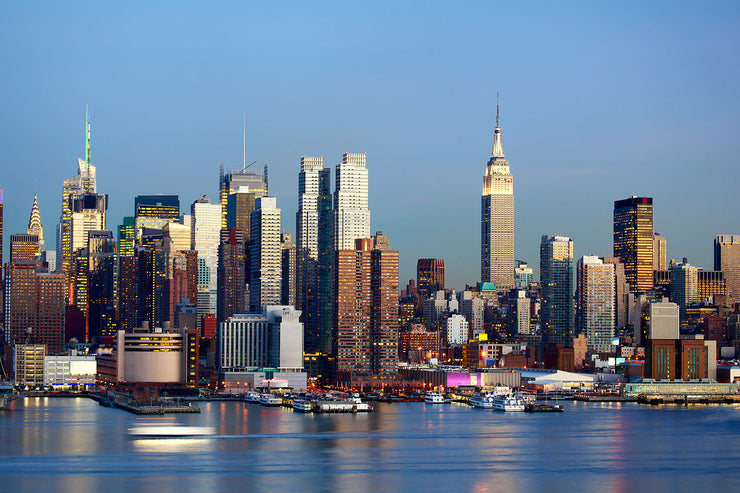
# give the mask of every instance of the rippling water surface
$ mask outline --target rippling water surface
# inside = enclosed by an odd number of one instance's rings
[[[315,415],[234,402],[200,403],[202,414],[142,418],[117,409],[104,408],[88,398],[16,400],[11,411],[0,411],[0,492],[23,491],[128,492],[289,491],[416,492],[421,488],[430,491],[541,491],[545,492],[576,491],[622,492],[631,491],[740,491],[740,406],[679,406],[651,407],[628,403],[566,403],[566,413],[498,413],[457,404],[375,403],[375,413],[350,415]],[[126,429],[150,421],[214,427],[217,435],[202,438],[130,439]]]

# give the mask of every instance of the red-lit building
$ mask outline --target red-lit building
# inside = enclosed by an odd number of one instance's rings
[[[415,363],[422,363],[431,358],[438,358],[440,347],[439,333],[435,331],[426,331],[424,324],[413,324],[410,331],[401,333],[399,342],[400,348],[399,358],[403,361]]]

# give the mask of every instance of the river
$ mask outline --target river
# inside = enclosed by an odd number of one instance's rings
[[[740,488],[740,405],[645,406],[634,403],[566,403],[565,413],[498,413],[458,404],[432,405],[421,403],[374,403],[375,412],[367,414],[304,415],[285,408],[269,408],[236,402],[202,402],[202,413],[151,418],[139,417],[117,409],[105,408],[86,398],[27,398],[13,402],[12,410],[0,412],[0,490],[7,493],[18,491],[120,492],[135,493],[238,491],[326,491],[367,492],[468,491],[545,492],[578,491],[620,492],[637,491],[734,491]],[[202,438],[132,439],[126,430],[143,422],[162,422],[215,427],[216,435]]]

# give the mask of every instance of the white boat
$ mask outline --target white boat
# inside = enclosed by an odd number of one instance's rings
[[[470,398],[470,404],[474,407],[478,408],[491,409],[493,408],[493,402],[494,396],[489,392],[477,392]]]
[[[173,438],[182,437],[207,436],[215,434],[215,428],[210,426],[191,426],[167,424],[146,424],[128,429],[128,434],[133,437],[154,438]]]
[[[444,404],[445,402],[444,396],[439,392],[426,392],[424,398],[424,402],[428,404]]]
[[[280,406],[284,403],[282,397],[272,394],[266,393],[268,394],[261,394],[259,401],[261,405],[268,406]]]
[[[495,396],[492,401],[494,411],[517,412],[523,412],[525,408],[524,400],[517,396],[513,395],[506,396]]]
[[[294,410],[304,412],[313,412],[313,403],[308,400],[293,400],[292,406]]]
[[[373,412],[373,407],[367,403],[363,402],[358,395],[348,398],[349,401],[355,403],[355,408],[357,412]]]
[[[244,400],[247,402],[252,402],[259,403],[260,401],[260,397],[261,397],[259,392],[251,391],[247,391],[244,396]]]

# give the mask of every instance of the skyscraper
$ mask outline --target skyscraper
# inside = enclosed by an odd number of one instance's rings
[[[43,252],[44,248],[43,227],[41,221],[37,198],[37,194],[34,194],[34,201],[31,212],[28,225],[27,232],[30,235],[37,235],[39,244],[38,249],[39,253]]]
[[[298,210],[296,214],[296,236],[297,306],[302,311],[304,319],[304,347],[307,353],[321,352],[325,354],[331,354],[331,300],[334,251],[332,200],[330,189],[330,169],[324,167],[323,157],[314,157],[302,156],[299,176],[298,201]]]
[[[625,272],[632,293],[643,293],[653,287],[653,199],[646,197],[633,197],[627,199],[615,201],[613,216],[613,248],[614,256],[619,257],[625,265]]]
[[[221,230],[218,265],[218,306],[217,317],[218,323],[224,322],[230,317],[236,314],[245,313],[246,309],[245,302],[245,250],[244,231],[236,229]]]
[[[211,204],[209,199],[205,196],[194,201],[191,207],[191,250],[198,251],[198,295],[197,304],[199,321],[201,316],[211,313],[215,314],[217,310],[217,273],[218,253],[221,225],[221,205]]]
[[[717,235],[714,242],[714,269],[723,271],[727,287],[727,301],[730,306],[736,303],[740,303],[740,235]]]
[[[281,270],[282,274],[281,289],[281,305],[296,307],[296,246],[292,241],[290,233],[281,233]]]
[[[391,378],[396,372],[398,353],[398,252],[391,250],[386,237],[379,232],[376,237],[357,239],[353,250],[337,250],[335,264],[335,284],[334,325],[336,329],[335,348],[337,371],[356,377]]]
[[[219,203],[222,207],[222,229],[232,229],[227,223],[227,207],[228,197],[237,191],[240,187],[244,187],[244,192],[254,193],[254,198],[268,196],[268,167],[265,163],[262,174],[257,171],[249,170],[245,160],[243,166],[240,170],[234,170],[224,173],[223,164],[220,168],[219,191]]]
[[[491,156],[487,164],[486,173],[483,179],[481,210],[481,282],[493,282],[498,291],[507,291],[514,286],[514,209],[513,178],[510,172],[509,163],[506,159],[503,151],[501,137],[501,129],[499,123],[499,110],[497,104],[497,113],[493,147]]]
[[[368,207],[368,173],[365,153],[344,153],[342,163],[336,165],[335,172],[334,215],[334,246],[336,250],[351,250],[355,248],[354,240],[358,238],[368,238],[370,234],[370,211]]]
[[[34,234],[13,234],[10,238],[10,261],[11,265],[15,264],[19,261],[24,260],[36,260],[39,256],[39,243],[38,236]]]
[[[667,270],[667,243],[665,239],[662,235],[658,233],[654,233],[653,238],[653,270]]]
[[[0,271],[2,270],[4,265],[3,262],[3,225],[4,203],[4,188],[0,186]],[[0,273],[0,279],[2,276]]]
[[[162,229],[166,223],[177,221],[180,213],[180,208],[179,197],[176,195],[140,195],[135,198],[134,208],[135,214],[135,227],[137,238],[141,236],[142,228],[157,229]]]
[[[109,336],[115,335],[114,286],[114,277],[116,262],[116,245],[112,231],[92,231],[88,232],[87,283],[87,327],[88,341],[94,337]]]
[[[281,250],[280,244],[281,218],[281,211],[276,205],[276,199],[272,197],[260,197],[256,199],[255,208],[251,215],[251,234],[249,250],[250,267],[250,313],[260,313],[264,305],[280,305],[282,291]]]
[[[59,271],[64,273],[69,284],[72,273],[72,256],[75,248],[81,248],[87,241],[87,230],[101,230],[105,229],[105,211],[107,207],[107,195],[103,204],[102,213],[102,221],[95,221],[91,210],[101,206],[96,199],[88,198],[83,201],[83,194],[96,195],[96,167],[91,164],[90,118],[86,107],[86,120],[85,159],[78,159],[78,175],[63,180],[61,217],[57,232],[57,259]],[[74,247],[73,228],[74,213],[77,213],[77,226],[78,246]],[[96,224],[90,224],[86,231],[83,227],[84,219]],[[86,210],[89,214],[83,214]]]
[[[611,345],[615,324],[615,289],[614,264],[605,263],[602,259],[594,256],[583,256],[577,263],[577,284],[575,306],[575,330],[578,335],[584,334],[587,341],[587,350],[594,352],[606,352],[611,351]]]
[[[443,259],[427,259],[417,259],[417,288],[420,297],[425,298],[431,293],[445,289],[445,268]]]
[[[698,286],[698,268],[689,264],[684,258],[684,262],[673,265],[669,271],[671,288],[671,301],[679,306],[681,319],[684,320],[686,313],[686,308],[693,303],[699,303]]]
[[[542,295],[542,303],[540,311],[542,336],[543,342],[568,344],[573,337],[573,287],[574,283],[573,260],[573,242],[567,237],[555,235],[543,235],[540,247],[540,271]]]

